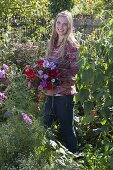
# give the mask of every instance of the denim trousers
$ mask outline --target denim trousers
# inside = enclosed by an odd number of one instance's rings
[[[45,127],[50,128],[51,128],[52,124],[56,119],[60,124],[63,140],[65,142],[66,146],[67,149],[73,153],[75,153],[77,150],[77,142],[76,131],[74,127],[74,122],[73,115],[74,117],[73,106],[74,108],[73,96],[71,95],[65,95],[61,96],[47,96],[47,99],[45,104],[44,119],[44,123]]]

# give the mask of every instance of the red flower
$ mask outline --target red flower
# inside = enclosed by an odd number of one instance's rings
[[[39,67],[43,66],[44,60],[38,60],[40,61],[36,61],[38,62],[36,63]]]
[[[56,78],[58,75],[59,71],[56,69],[52,70],[51,69],[48,73],[48,76],[51,78]]]
[[[52,90],[53,88],[53,86],[51,82],[48,82],[46,87],[48,91],[49,90]]]
[[[24,69],[24,73],[28,78],[33,79],[37,76],[36,75],[35,73],[29,65],[26,65]]]

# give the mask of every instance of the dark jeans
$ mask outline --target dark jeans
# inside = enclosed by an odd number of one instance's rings
[[[45,124],[46,127],[50,128],[53,122],[53,121],[58,120],[59,124],[60,122],[61,130],[63,135],[63,139],[66,144],[67,149],[72,152],[75,153],[77,150],[77,142],[76,133],[73,124],[73,108],[74,104],[73,100],[73,96],[69,95],[71,96],[47,96],[47,100],[45,104],[44,125]]]

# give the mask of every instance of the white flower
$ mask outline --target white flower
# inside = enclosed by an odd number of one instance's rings
[[[51,82],[54,83],[55,81],[55,79],[52,79]]]

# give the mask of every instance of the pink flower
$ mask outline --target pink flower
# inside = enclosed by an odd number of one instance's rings
[[[28,65],[24,67],[24,72],[27,77],[28,78],[30,78],[27,80],[30,80],[32,87],[35,87],[36,92],[46,90],[50,90],[55,88],[61,83],[60,80],[60,73],[61,71],[54,62],[52,62],[47,59],[40,59],[42,60],[38,60],[34,66],[33,64],[33,67],[28,66]]]
[[[0,92],[0,100],[5,99],[8,97],[4,95],[6,94]]]
[[[9,67],[5,64],[3,64],[3,67],[4,71],[8,72],[9,71]]]
[[[22,112],[21,114],[24,121],[30,125],[32,124],[32,119],[30,119],[30,117],[26,114]]]
[[[0,78],[5,78],[5,71],[3,70],[1,71],[0,69]]]

